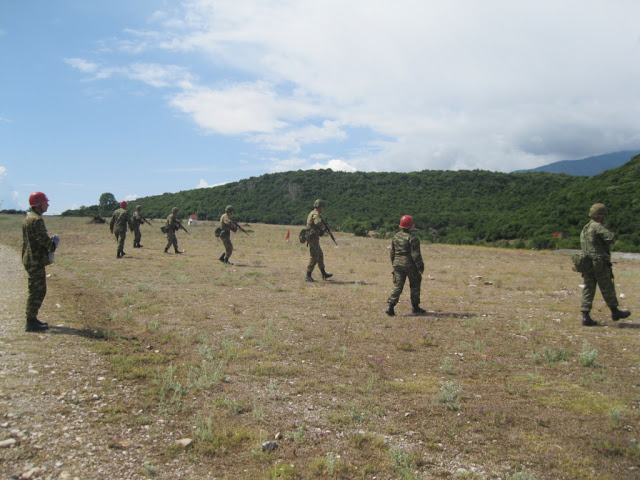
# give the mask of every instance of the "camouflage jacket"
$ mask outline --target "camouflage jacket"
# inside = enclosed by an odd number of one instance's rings
[[[220,223],[220,227],[221,231],[220,236],[222,238],[226,238],[230,237],[230,231],[237,232],[237,227],[230,217],[225,213],[221,216]]]
[[[145,223],[145,221],[141,214],[137,211],[135,212],[134,212],[132,217],[131,220],[131,225],[132,229],[139,229],[141,225]]]
[[[323,235],[325,230],[322,216],[315,208],[308,216],[306,224],[308,232],[307,238],[309,242],[314,241],[319,241],[319,237]]]
[[[175,218],[172,212],[167,218],[166,225],[168,228],[175,232],[179,230],[180,228],[180,222],[176,215]]]
[[[52,240],[49,236],[42,216],[32,211],[30,211],[24,220],[22,226],[23,235],[22,256],[23,265],[26,267],[33,267],[38,266],[43,267],[50,264],[49,256],[49,252],[56,250]]]
[[[110,230],[121,233],[126,231],[128,226],[130,222],[130,217],[128,212],[123,208],[118,208],[113,214],[110,223]]]
[[[615,242],[615,235],[600,223],[592,220],[587,224],[585,225],[580,235],[581,247],[584,253],[587,254],[593,258],[603,258],[608,260],[610,257],[610,246]]]
[[[419,239],[414,235],[406,230],[402,230],[395,235],[392,240],[390,256],[391,260],[393,266],[415,266],[420,272],[424,272],[424,263],[421,254]]]

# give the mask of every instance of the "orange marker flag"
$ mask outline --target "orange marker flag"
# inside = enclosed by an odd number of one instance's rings
[[[289,229],[286,235],[286,240],[289,240],[290,238],[290,231]]]

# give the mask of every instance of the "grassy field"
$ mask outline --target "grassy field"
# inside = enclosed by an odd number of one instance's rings
[[[141,420],[125,414],[139,408],[164,416],[194,439],[194,447],[185,452],[166,442],[155,451],[157,468],[179,454],[224,478],[294,479],[306,478],[383,479],[389,478],[622,479],[640,477],[640,376],[639,306],[640,261],[621,259],[614,265],[618,292],[627,295],[620,305],[635,313],[618,329],[598,292],[591,316],[603,326],[585,329],[580,323],[580,276],[571,271],[569,256],[556,253],[423,244],[426,268],[422,288],[422,305],[430,314],[412,317],[407,285],[393,319],[383,314],[391,287],[389,241],[336,234],[339,249],[326,237],[321,240],[331,281],[303,282],[309,251],[297,241],[298,226],[244,225],[251,235],[233,234],[235,267],[217,261],[224,247],[213,235],[214,224],[205,224],[177,234],[185,255],[163,254],[166,237],[159,231],[160,220],[143,227],[142,249],[132,249],[132,235],[127,238],[125,259],[116,260],[116,245],[106,225],[89,224],[86,218],[45,217],[48,229],[62,238],[54,266],[49,267],[49,292],[40,314],[43,320],[93,332],[92,347],[108,360],[115,376],[141,383],[145,394],[129,401],[118,414],[108,414],[104,420],[135,424]],[[21,248],[21,216],[0,216],[0,243]],[[278,450],[264,453],[260,445],[277,437]],[[284,240],[290,228],[291,242]]]

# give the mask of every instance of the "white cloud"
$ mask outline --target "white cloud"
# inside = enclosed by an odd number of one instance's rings
[[[330,169],[334,171],[353,172],[358,170],[344,161],[339,159],[333,159],[325,164],[316,163],[311,166],[310,169]]]
[[[346,2],[339,0],[254,1],[216,0],[190,0],[174,10],[154,11],[148,29],[131,29],[115,44],[120,50],[143,58],[149,52],[168,54],[175,65],[141,62],[107,68],[79,58],[65,60],[73,67],[98,79],[118,75],[170,90],[166,100],[205,132],[239,137],[280,155],[271,160],[273,169],[306,165],[305,149],[312,145],[321,153],[324,145],[344,145],[345,165],[362,170],[400,170],[481,168],[506,171],[548,162],[640,146],[640,90],[640,43],[636,26],[640,13],[640,2],[620,0],[614,6],[597,0],[542,1],[525,3],[508,0],[428,2],[421,0]],[[187,71],[185,53],[207,59],[208,64],[198,70]]]
[[[134,201],[138,198],[138,195],[136,194],[129,194],[125,196],[125,201],[129,202]]]
[[[8,171],[6,167],[0,165],[0,210],[7,209],[21,209],[25,208],[25,203],[21,201],[19,194],[13,187],[10,182]]]

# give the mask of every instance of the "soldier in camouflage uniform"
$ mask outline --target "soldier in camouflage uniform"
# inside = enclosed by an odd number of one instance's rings
[[[131,219],[131,228],[133,232],[134,236],[134,240],[133,245],[134,248],[140,248],[144,247],[140,244],[141,237],[141,233],[140,229],[142,225],[146,222],[146,219],[141,215],[142,205],[137,205],[134,213]]]
[[[411,232],[416,228],[411,216],[406,215],[401,218],[399,226],[402,230],[393,237],[391,248],[390,256],[393,267],[393,289],[387,301],[388,305],[386,312],[390,317],[395,315],[394,307],[398,302],[407,278],[409,279],[412,310],[413,314],[423,314],[427,312],[420,307],[420,295],[422,275],[424,271],[424,263],[421,254],[419,239]]]
[[[178,249],[178,245],[176,233],[180,228],[180,223],[178,219],[177,220],[178,208],[173,206],[172,212],[167,218],[166,225],[167,243],[164,250],[165,253],[168,253],[169,248],[173,245],[176,254],[182,254],[183,252]]]
[[[236,223],[231,220],[231,216],[233,215],[234,209],[232,205],[228,205],[225,210],[225,213],[221,216],[220,223],[220,238],[224,246],[225,250],[219,258],[223,263],[233,265],[229,260],[229,259],[233,252],[233,246],[230,237],[232,231],[236,233],[237,229]]]
[[[307,243],[309,247],[310,254],[310,258],[307,270],[305,281],[310,282],[315,282],[311,275],[317,264],[322,274],[322,279],[326,280],[334,275],[330,273],[327,273],[325,269],[323,252],[320,246],[320,237],[323,236],[326,230],[326,225],[321,215],[325,207],[325,202],[318,198],[314,203],[314,208],[308,216],[306,224],[307,228]]]
[[[120,201],[120,207],[113,214],[110,223],[110,228],[111,234],[115,234],[117,242],[117,259],[123,258],[125,254],[124,249],[124,245],[126,237],[127,229],[130,225],[130,216],[126,209],[128,205],[126,201]]]
[[[22,225],[23,236],[22,253],[22,261],[28,276],[28,295],[26,305],[26,332],[41,331],[48,329],[48,324],[41,321],[36,317],[46,295],[46,277],[45,266],[51,263],[49,253],[55,251],[58,240],[58,236],[49,237],[42,215],[47,211],[49,205],[47,196],[41,192],[33,192],[29,198],[30,210]]]
[[[599,286],[602,295],[611,312],[612,320],[615,321],[628,317],[632,312],[618,310],[618,301],[613,280],[610,246],[614,243],[615,235],[601,224],[608,213],[605,204],[597,203],[590,208],[589,215],[591,221],[584,226],[580,236],[582,252],[592,259],[592,267],[582,274],[584,282],[581,305],[582,321],[583,326],[594,326],[598,324],[589,316],[597,286]]]

